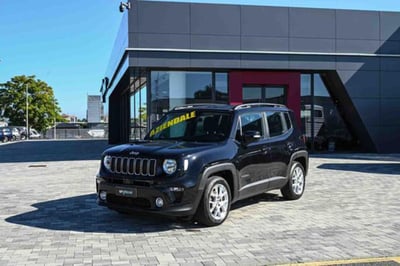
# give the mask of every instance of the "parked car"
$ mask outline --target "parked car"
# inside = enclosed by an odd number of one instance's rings
[[[29,138],[32,139],[37,139],[41,138],[41,134],[37,132],[38,131],[32,128],[29,131]],[[25,140],[27,135],[26,131],[26,127],[20,127],[19,129],[20,131],[21,139]]]
[[[12,132],[10,128],[6,127],[2,127],[1,129],[0,127],[0,141],[5,142],[11,141],[13,138]]]
[[[42,137],[40,133],[36,130],[32,128],[31,130],[30,128],[30,138],[33,139],[38,139]]]
[[[208,226],[218,225],[224,222],[228,215],[233,202],[275,189],[280,189],[284,198],[288,200],[298,199],[303,195],[308,167],[308,154],[300,131],[296,124],[293,113],[283,105],[267,104],[244,104],[235,107],[227,105],[190,105],[175,108],[164,116],[147,135],[143,141],[113,147],[103,152],[99,173],[96,179],[97,199],[98,204],[123,213],[135,211],[148,212],[195,219]]]
[[[19,130],[16,128],[10,128],[12,133],[12,137],[14,141],[22,139],[21,138],[21,136]]]

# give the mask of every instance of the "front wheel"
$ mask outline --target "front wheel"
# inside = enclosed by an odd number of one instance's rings
[[[304,191],[305,185],[305,171],[303,166],[298,162],[294,162],[291,167],[291,169],[289,173],[288,180],[287,184],[281,189],[281,192],[284,198],[290,200],[294,200],[299,199],[302,195]]]
[[[229,214],[231,202],[231,194],[229,186],[225,179],[221,177],[217,176],[213,176],[208,179],[205,191],[198,209],[196,215],[197,220],[201,223],[208,226],[215,226],[223,223]]]

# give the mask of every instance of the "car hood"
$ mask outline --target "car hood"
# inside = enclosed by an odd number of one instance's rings
[[[173,157],[182,156],[182,157],[188,154],[192,154],[219,147],[222,144],[214,143],[197,142],[175,141],[145,141],[129,144],[120,145],[107,149],[104,153],[104,155],[112,155],[136,157],[148,156],[151,157],[164,157],[169,156]]]

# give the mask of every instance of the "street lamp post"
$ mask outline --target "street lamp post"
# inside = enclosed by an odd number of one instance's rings
[[[29,137],[29,128],[28,113],[29,115],[28,110],[29,105],[28,100],[28,84],[26,84],[26,138],[28,141]]]
[[[57,117],[56,112],[57,114],[56,110],[56,106],[55,99],[53,100],[54,108],[54,139],[57,139],[56,133],[57,134],[56,128],[57,124],[57,120],[56,122]]]

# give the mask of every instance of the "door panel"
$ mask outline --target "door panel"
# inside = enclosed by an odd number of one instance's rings
[[[266,142],[264,128],[265,128],[264,121],[264,115],[261,113],[249,113],[241,116],[239,119],[238,129],[236,134],[239,148],[238,154],[236,158],[236,165],[238,166],[239,174],[239,188],[240,190],[239,197],[242,198],[254,195],[261,193],[267,189],[268,173],[267,171],[268,157],[264,148]],[[246,132],[259,132],[262,138],[256,139],[249,143],[245,143],[244,136]]]

